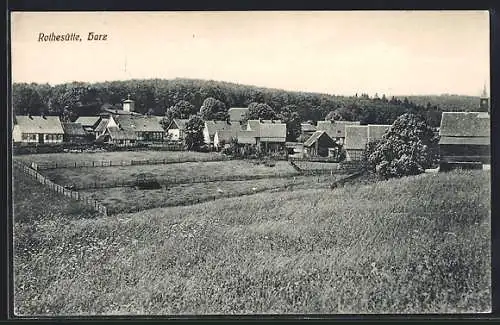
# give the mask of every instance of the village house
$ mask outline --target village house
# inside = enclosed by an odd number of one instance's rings
[[[248,120],[247,125],[246,131],[250,131],[245,134],[243,133],[244,137],[253,136],[255,139],[255,145],[257,146],[257,150],[261,151],[270,152],[276,152],[285,149],[286,135],[286,124],[281,122],[280,120]]]
[[[232,126],[232,123],[225,121],[211,120],[207,120],[209,121],[205,121],[205,123],[203,131],[204,142],[211,147],[215,147],[215,143],[214,142],[216,133],[219,131],[219,132],[224,131],[226,130],[231,131],[232,127],[235,131],[236,130],[241,128],[238,122],[234,125],[238,126],[236,128]]]
[[[248,108],[234,107],[233,107],[228,110],[229,117],[229,121],[232,123],[241,123],[247,116],[249,110]]]
[[[169,126],[168,126],[166,131],[167,133],[167,137],[169,140],[176,141],[183,141],[185,136],[185,127],[186,123],[190,120],[186,119],[173,119]]]
[[[60,120],[58,116],[15,116],[15,124],[13,128],[13,141],[16,143],[36,143],[40,144],[49,143],[63,143],[64,131]]]
[[[112,115],[107,117],[102,117],[94,132],[96,141],[100,142],[104,140],[106,133],[107,129],[111,127],[115,127],[118,128],[118,125]]]
[[[318,121],[316,128],[319,131],[324,131],[335,141],[342,146],[345,142],[346,134],[346,126],[360,125],[360,121],[332,121],[328,120],[326,121]]]
[[[340,145],[335,142],[324,130],[314,132],[304,143],[304,150],[305,156],[310,157],[318,157],[337,156]],[[337,148],[337,151],[333,150]]]
[[[75,121],[75,123],[80,123],[83,128],[85,132],[93,136],[94,140],[95,138],[95,132],[96,128],[101,120],[101,116],[79,116]]]
[[[114,118],[120,129],[127,132],[131,134],[135,134],[136,141],[141,142],[163,142],[163,137],[164,131],[162,127],[158,122],[157,118],[152,116],[139,116],[123,115],[119,115],[114,117]]]
[[[238,136],[241,130],[241,126],[237,123],[235,124],[231,124],[230,128],[226,128],[221,130],[217,130],[214,136],[213,145],[216,150],[218,150],[222,149],[230,143],[233,139],[237,141],[238,140]]]
[[[473,165],[489,165],[491,156],[490,149],[490,114],[487,112],[443,112],[439,132],[440,138],[439,145],[441,170],[456,165],[460,166]]]
[[[62,122],[62,127],[64,132],[63,141],[70,143],[88,143],[92,141],[94,136],[86,132],[80,123],[72,122]]]
[[[137,137],[135,133],[131,131],[123,130],[116,126],[112,126],[107,128],[104,135],[106,138],[106,142],[114,144],[118,146],[131,146],[136,144]]]
[[[358,161],[362,159],[364,151],[368,142],[368,126],[354,125],[347,125],[345,128],[345,139],[344,148],[346,152],[346,161]]]
[[[369,125],[368,126],[368,142],[381,139],[391,126],[392,125],[379,125],[371,124]]]

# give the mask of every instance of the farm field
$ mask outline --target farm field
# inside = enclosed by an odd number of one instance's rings
[[[101,161],[105,160],[118,161],[123,161],[149,159],[170,159],[174,160],[185,159],[201,159],[215,155],[212,153],[205,153],[190,151],[148,151],[125,151],[86,153],[59,153],[41,154],[19,155],[12,156],[13,158],[27,163],[35,162],[36,163],[52,163],[56,162],[61,163],[70,163],[84,161]]]
[[[159,182],[190,182],[198,179],[210,177],[239,176],[254,176],[293,175],[297,173],[287,161],[278,161],[274,167],[268,167],[262,164],[257,165],[249,161],[241,160],[229,160],[227,161],[205,162],[191,162],[175,164],[145,165],[139,165],[116,167],[76,168],[68,168],[44,170],[41,173],[60,185],[69,185],[73,184],[82,186],[91,185],[95,183],[112,185],[118,182],[132,182],[136,181],[138,175],[146,173],[152,174]]]
[[[333,176],[300,176],[289,178],[260,179],[244,181],[222,181],[202,183],[190,183],[168,186],[161,189],[153,190],[141,190],[130,187],[118,187],[101,189],[83,190],[80,192],[91,194],[92,198],[99,201],[108,208],[108,213],[113,214],[123,212],[132,212],[161,207],[192,204],[198,202],[223,198],[226,196],[235,196],[251,194],[253,191],[258,192],[279,188],[290,190],[307,187],[310,188],[328,186],[331,182],[345,175],[335,175]]]
[[[490,312],[490,174],[486,171],[454,172],[427,174],[364,185],[354,184],[333,190],[313,188],[228,198],[189,206],[152,209],[134,213],[99,218],[63,216],[68,210],[59,210],[59,198],[49,195],[43,198],[47,207],[44,214],[28,218],[29,210],[15,206],[25,201],[26,192],[14,190],[14,208],[17,212],[14,233],[15,314],[20,315],[72,315],[298,313],[423,313]]]

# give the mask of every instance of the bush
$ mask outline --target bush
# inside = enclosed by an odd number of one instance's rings
[[[431,127],[429,127],[423,117],[413,114],[408,113],[400,116],[393,124],[380,140],[368,143],[364,155],[363,161],[364,167],[385,179],[393,177],[398,177],[423,173],[426,168],[430,168],[436,161],[437,157],[437,148],[438,138]]]

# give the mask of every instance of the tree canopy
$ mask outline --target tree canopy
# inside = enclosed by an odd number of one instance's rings
[[[438,137],[432,128],[428,125],[423,117],[419,115],[410,113],[406,113],[397,118],[396,120],[385,134],[382,139],[368,144],[366,152],[366,161],[368,169],[376,173],[383,178],[397,177],[422,173],[427,168],[431,167],[436,160]]]
[[[185,129],[185,144],[188,150],[199,150],[204,144],[203,130],[204,126],[204,122],[199,115],[194,115],[186,122]]]
[[[189,79],[148,79],[144,80],[110,81],[95,83],[72,82],[52,86],[47,84],[25,83],[14,83],[12,90],[14,114],[23,115],[30,114],[37,115],[45,112],[49,115],[62,115],[65,107],[80,115],[95,115],[104,104],[119,106],[128,95],[136,102],[136,111],[143,114],[150,112],[161,116],[166,115],[166,111],[180,102],[188,102],[194,106],[193,112],[199,112],[203,106],[204,113],[211,118],[224,119],[226,110],[231,107],[252,107],[260,103],[256,116],[267,119],[273,115],[269,108],[278,115],[285,106],[293,106],[301,121],[311,120],[316,121],[325,119],[333,110],[336,119],[357,120],[366,123],[392,124],[399,115],[410,112],[422,114],[431,126],[439,126],[442,107],[467,110],[471,110],[478,101],[477,97],[451,96],[427,96],[388,99],[383,95],[379,98],[371,98],[366,94],[351,97],[317,93],[289,91],[207,80]],[[212,98],[210,105],[203,105],[208,98]]]
[[[211,96],[203,101],[200,111],[200,116],[205,120],[227,120],[229,117],[228,110],[225,104],[220,100],[216,99]]]

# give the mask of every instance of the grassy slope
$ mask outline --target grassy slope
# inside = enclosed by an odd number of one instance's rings
[[[47,218],[39,222],[35,232],[39,242],[28,253],[16,255],[16,312],[22,314],[100,314],[231,313],[456,312],[488,311],[490,307],[490,220],[489,211],[490,201],[489,174],[481,171],[459,173],[430,174],[367,185],[354,185],[335,190],[301,190],[270,195],[266,193],[185,207],[156,209],[109,218],[72,220]],[[28,244],[29,234],[22,234],[18,240]]]

